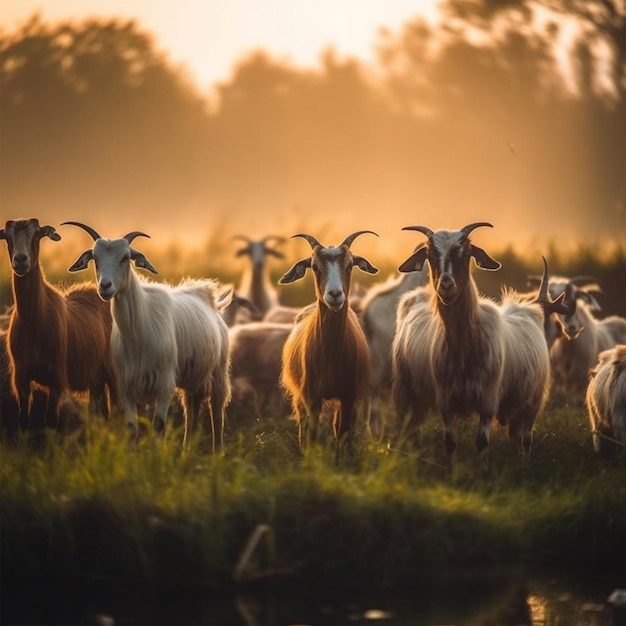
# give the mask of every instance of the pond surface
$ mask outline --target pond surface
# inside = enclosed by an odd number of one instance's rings
[[[328,626],[375,624],[394,626],[623,626],[626,622],[624,609],[618,610],[606,602],[612,588],[587,592],[569,591],[550,582],[538,585],[506,582],[486,589],[470,582],[445,589],[440,585],[429,588],[422,583],[413,590],[391,591],[330,592],[317,589],[315,584],[285,591],[276,585],[241,594],[173,590],[103,584],[50,585],[8,584],[3,580],[0,624],[7,625],[81,624],[102,626],[133,625],[275,626],[301,625]]]

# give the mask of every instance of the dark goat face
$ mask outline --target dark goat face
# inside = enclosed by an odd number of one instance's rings
[[[494,260],[483,250],[470,242],[469,235],[476,227],[492,225],[485,222],[478,222],[466,226],[459,230],[451,231],[442,229],[435,231],[423,226],[408,226],[402,230],[417,230],[425,234],[428,238],[428,242],[417,248],[411,256],[399,266],[399,271],[404,272],[420,271],[427,259],[430,267],[430,280],[440,302],[446,306],[454,303],[457,299],[466,289],[470,280],[470,272],[469,265],[470,257],[474,258],[476,265],[482,269],[491,270],[499,270],[500,264]]]
[[[353,265],[353,260],[347,246],[323,248],[318,246],[313,253],[311,261],[311,268],[314,274],[317,299],[323,302],[332,311],[338,311],[343,307],[349,294],[351,273]]]
[[[325,247],[314,238],[309,235],[300,234],[295,236],[303,237],[308,240],[312,248],[312,255],[295,263],[280,279],[280,284],[286,284],[302,278],[309,267],[313,272],[317,300],[324,303],[327,308],[334,312],[341,310],[348,299],[350,288],[351,273],[354,266],[367,273],[374,274],[379,271],[368,260],[363,257],[352,254],[349,248],[354,239],[361,234],[368,232],[376,235],[371,231],[359,231],[349,236],[338,246]]]
[[[427,257],[431,272],[431,280],[441,304],[451,305],[466,288],[469,280],[469,263],[471,255],[471,245],[467,236],[458,231],[439,230],[433,233],[429,241]]]
[[[39,262],[40,239],[45,236],[55,241],[61,240],[60,236],[52,226],[40,226],[37,218],[22,220],[10,220],[6,222],[4,229],[0,229],[0,239],[7,240],[8,251],[12,269],[16,276],[22,277],[32,270]]]

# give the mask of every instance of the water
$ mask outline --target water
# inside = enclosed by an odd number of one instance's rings
[[[609,605],[606,600],[612,589],[585,592],[564,589],[555,583],[527,584],[516,581],[492,585],[488,589],[470,581],[457,585],[432,587],[420,582],[402,591],[361,590],[345,592],[324,590],[313,584],[287,589],[272,585],[244,593],[210,593],[202,590],[156,589],[130,585],[121,586],[108,583],[31,585],[27,583],[9,584],[2,582],[1,624],[30,625],[61,624],[68,626],[83,624],[103,626],[142,625],[268,626],[309,625],[356,626],[365,624],[387,626],[522,626],[625,626],[626,613]]]

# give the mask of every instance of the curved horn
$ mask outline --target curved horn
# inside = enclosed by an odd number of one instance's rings
[[[323,247],[321,243],[314,237],[311,235],[304,233],[299,233],[291,236],[291,238],[300,237],[306,239],[311,246],[312,250],[316,246],[321,246]]]
[[[142,236],[145,237],[150,238],[150,236],[140,231],[133,231],[123,236],[123,238],[127,240],[129,244],[138,236]]]
[[[79,227],[83,229],[92,236],[93,240],[95,241],[102,238],[93,228],[89,226],[79,222],[73,221],[66,221],[60,225],[74,225]]]
[[[247,237],[243,235],[235,235],[231,237],[231,239],[236,240],[241,240],[247,243],[251,243],[251,240]]]
[[[537,297],[537,301],[542,302],[548,302],[548,284],[549,280],[548,269],[548,265],[546,260],[543,255],[542,257],[544,268],[543,274],[541,280]]]
[[[459,230],[465,234],[465,236],[469,236],[471,232],[475,229],[479,227],[483,227],[484,226],[493,228],[493,224],[486,222],[476,222],[468,225],[467,225]]]
[[[597,279],[594,277],[586,275],[579,275],[569,278],[569,282],[577,286],[586,284],[591,283],[596,283]]]
[[[266,244],[271,241],[273,241],[277,243],[283,243],[287,240],[282,236],[268,235],[261,240],[261,243],[265,245]]]
[[[421,232],[427,236],[429,238],[433,235],[433,231],[429,228],[425,226],[414,225],[416,226],[411,226],[403,227],[402,230],[413,230]]]
[[[347,236],[344,240],[340,245],[341,246],[345,245],[349,248],[355,239],[359,236],[366,233],[372,234],[378,237],[379,235],[373,231],[367,230],[360,230],[362,231],[357,231]]]

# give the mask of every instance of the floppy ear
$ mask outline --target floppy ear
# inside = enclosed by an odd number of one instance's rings
[[[88,268],[89,261],[93,259],[93,251],[90,249],[82,253],[74,263],[68,270],[70,272],[74,272],[86,269]]]
[[[353,256],[353,262],[361,271],[366,272],[371,274],[375,274],[378,272],[378,268],[374,267],[368,260],[363,257],[359,256]]]
[[[602,309],[598,301],[591,294],[586,291],[579,289],[576,293],[576,299],[580,299],[587,303],[592,311],[597,312],[601,311]]]
[[[285,284],[293,282],[300,279],[304,277],[306,270],[311,267],[311,257],[301,260],[295,263],[279,280],[279,284]]]
[[[134,262],[136,267],[146,269],[155,274],[158,274],[158,272],[143,254],[131,248],[131,258]]]
[[[42,226],[40,229],[40,233],[41,237],[46,236],[55,241],[61,240],[61,237],[55,229],[54,227],[50,226]]]
[[[406,273],[417,271],[421,271],[426,260],[427,256],[427,246],[425,245],[419,248],[406,260],[399,266],[398,271]]]
[[[265,254],[270,255],[280,259],[284,259],[284,255],[282,252],[269,248],[265,248]]]
[[[501,266],[501,264],[493,259],[483,250],[475,245],[471,244],[471,256],[473,256],[476,264],[479,268],[486,270],[498,270]]]

